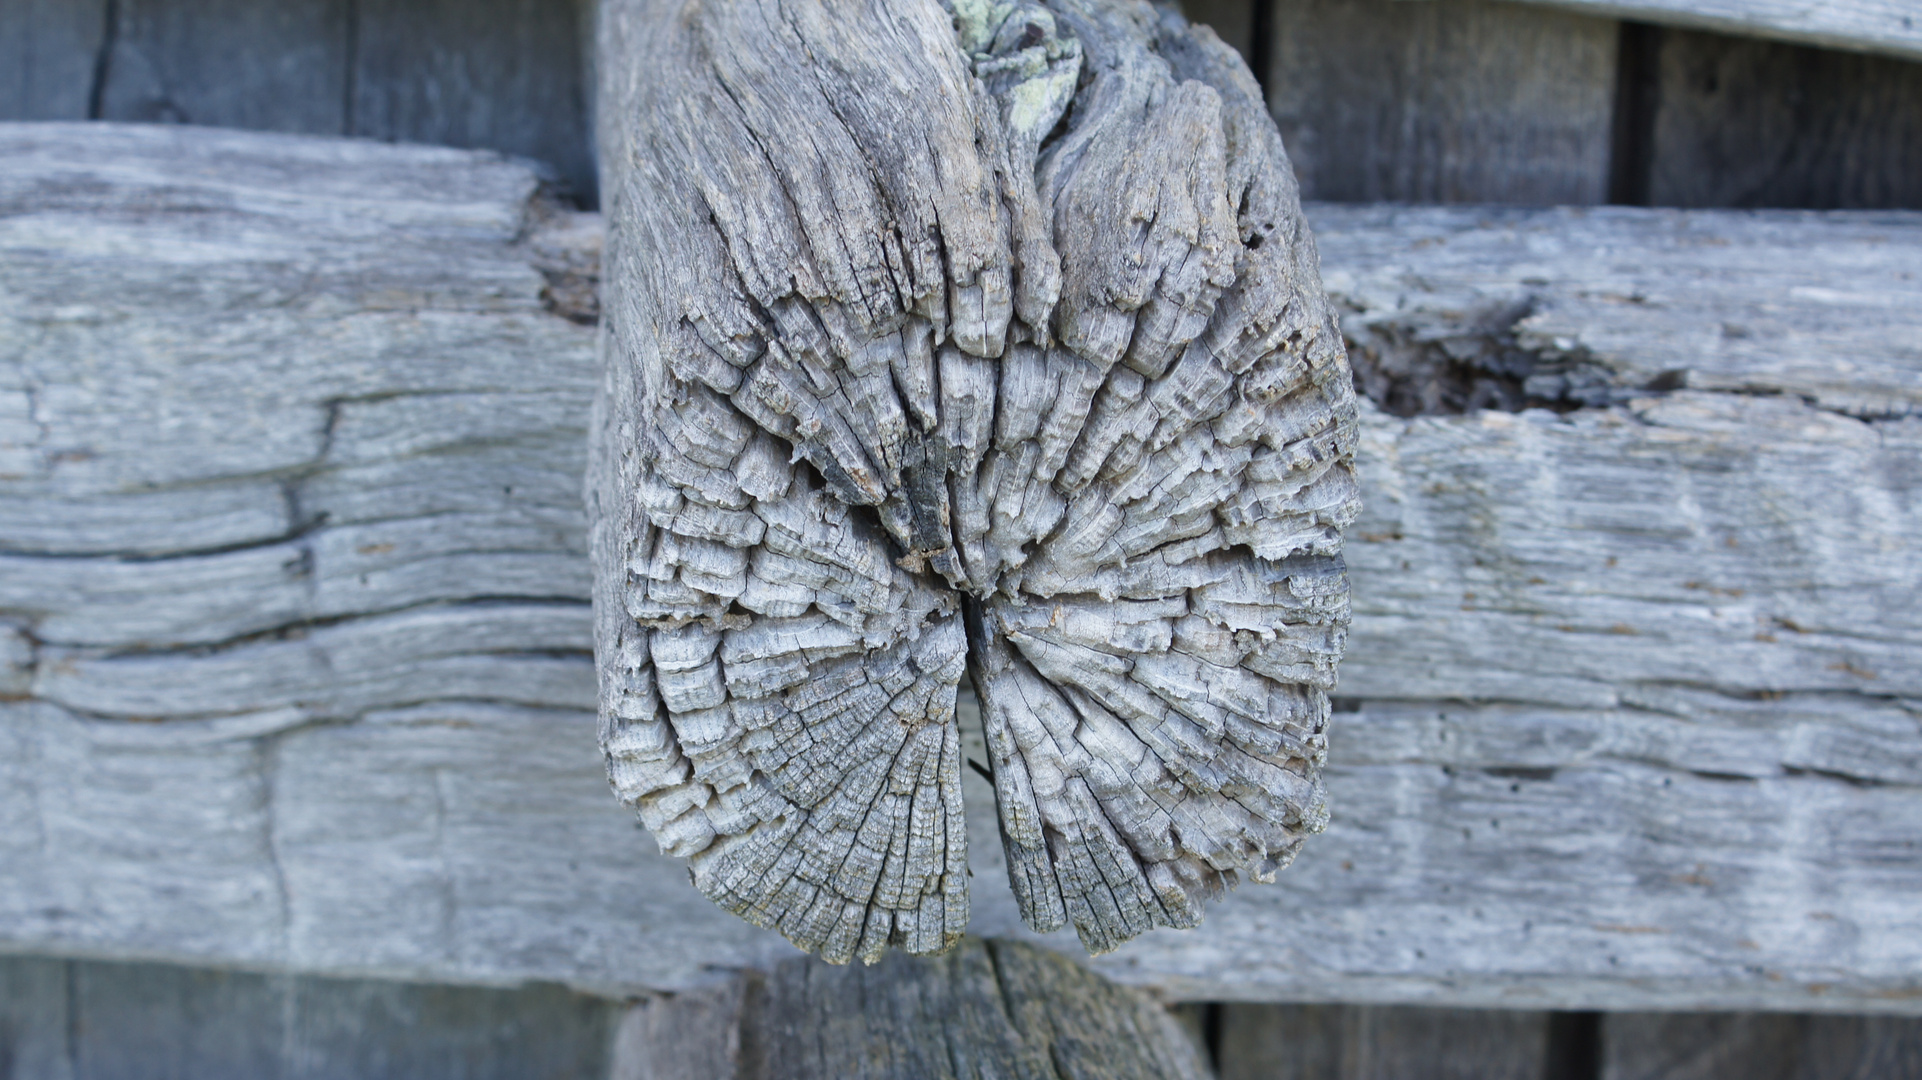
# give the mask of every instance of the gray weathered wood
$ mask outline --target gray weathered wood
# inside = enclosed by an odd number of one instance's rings
[[[1660,33],[1649,160],[1648,202],[1665,206],[1789,206],[1813,208],[1922,208],[1922,63],[1815,48],[1681,30]]]
[[[597,185],[589,126],[582,25],[591,18],[592,4],[579,0],[356,0],[349,117],[343,133],[393,140],[488,148],[530,157],[554,165],[576,195],[593,202]]]
[[[1300,179],[1304,198],[1349,201],[1473,202],[1546,205],[1603,203],[1606,199],[1618,30],[1613,21],[1483,0],[1406,3],[1393,0],[1275,0],[1270,70],[1264,77],[1269,103]]]
[[[97,57],[105,31],[106,0],[0,0],[0,120],[87,120]]]
[[[811,958],[786,960],[765,974],[750,973],[721,988],[640,1003],[622,1021],[611,1077],[618,1080],[995,1080],[1202,1080],[1211,1073],[1167,1009],[1140,992],[1114,984],[1055,954],[1018,942],[968,939],[947,956],[930,959],[894,955],[874,967],[831,967]]]
[[[0,664],[0,949],[494,983],[541,977],[614,992],[685,989],[792,951],[706,902],[609,799],[595,753],[581,474],[594,367],[592,332],[547,310],[542,266],[579,265],[580,218],[543,218],[529,171],[480,153],[216,131],[107,125],[0,125]],[[1565,336],[1636,381],[1687,360],[1715,385],[1569,411],[1394,417],[1365,408],[1360,453],[1367,514],[1350,532],[1356,615],[1328,768],[1330,828],[1274,886],[1236,893],[1193,934],[1150,933],[1094,966],[1177,997],[1648,1008],[1921,1010],[1922,734],[1918,734],[1917,418],[1885,418],[1914,400],[1922,218],[1900,214],[1392,211],[1311,206],[1332,289],[1358,347],[1403,334],[1474,360],[1505,351],[1547,366]],[[1002,874],[990,785],[964,773],[974,877]],[[1558,322],[1491,341],[1483,306],[1520,295]],[[973,916],[980,933],[1023,933],[1005,892],[981,888]],[[1690,318],[1745,350],[1745,373],[1712,347],[1680,348]],[[1821,371],[1822,339],[1787,332],[1804,321],[1829,326],[1848,380]],[[1763,334],[1733,339],[1720,326],[1766,317]],[[965,753],[985,754],[963,699]]]
[[[1745,0],[1527,0],[1587,14],[1706,29],[1746,36],[1759,36],[1835,48],[1877,52],[1922,59],[1922,16],[1910,0]]]
[[[1356,340],[1355,366],[1366,391],[1398,414],[1460,410],[1468,404],[1516,408],[1524,401],[1569,405],[1620,402],[1656,389],[1685,388],[1804,398],[1830,410],[1866,419],[1914,415],[1922,406],[1922,347],[1914,333],[1921,266],[1914,214],[1720,213],[1594,209],[1552,211],[1328,206],[1317,211],[1318,234],[1330,255],[1328,279],[1341,298],[1344,331]]]
[[[609,1037],[622,1006],[548,985],[502,990],[235,972],[158,965],[0,957],[0,1075],[12,1080],[102,1080],[173,1077],[197,1080],[304,1080],[346,1076],[362,1080],[522,1080],[532,1077],[596,1080],[607,1075]]]
[[[1354,392],[1284,153],[1247,68],[1216,36],[1139,0],[1039,5],[872,2],[860,15],[813,3],[700,7],[635,0],[602,9],[609,228],[607,370],[597,402],[589,477],[603,746],[615,790],[714,902],[834,962],[946,950],[966,928],[970,904],[955,693],[965,670],[979,695],[1010,880],[1025,921],[1040,933],[1071,924],[1091,952],[1105,952],[1156,926],[1189,928],[1241,875],[1268,882],[1325,823],[1320,782],[1328,701],[1349,615],[1340,530],[1356,515]]]
[[[351,0],[114,0],[111,42],[99,91],[98,119],[179,123],[337,135],[345,130]]]
[[[1736,1076],[1760,1080],[1865,1080],[1922,1075],[1922,1021],[1910,1018],[1765,1014],[1624,1013],[1608,1015],[1604,1020],[1602,1080],[1713,1080]]]
[[[1423,1009],[1381,1006],[1225,1004],[1220,1021],[1220,1080],[1541,1080],[1547,1049],[1548,1014],[1539,1011],[1509,1010]]]

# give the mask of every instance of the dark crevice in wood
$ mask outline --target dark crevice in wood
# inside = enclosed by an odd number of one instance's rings
[[[91,85],[89,90],[87,116],[90,121],[103,119],[103,100],[111,69],[111,57],[117,41],[119,17],[119,0],[106,0],[103,18],[103,27],[100,44],[94,60]]]
[[[351,136],[356,134],[356,98],[358,90],[360,19],[360,0],[346,0],[345,8],[343,101],[342,106],[342,135]]]
[[[1545,1058],[1543,1073],[1544,1080],[1600,1080],[1603,1070],[1601,1043],[1601,1014],[1593,1011],[1578,1012],[1553,1012],[1548,1017]]]
[[[1223,1056],[1224,1005],[1219,1002],[1209,1002],[1204,1006],[1203,1021],[1204,1046],[1207,1052],[1209,1065],[1219,1076],[1223,1063]]]
[[[1608,196],[1610,204],[1642,206],[1649,205],[1654,156],[1656,114],[1659,106],[1659,68],[1663,29],[1654,25],[1625,21],[1621,23],[1617,58],[1616,91],[1612,120]]]
[[[1515,327],[1536,310],[1537,302],[1530,297],[1481,313],[1472,332],[1437,342],[1390,326],[1356,327],[1346,334],[1356,389],[1386,412],[1396,416],[1457,415],[1484,409],[1516,412],[1535,407],[1565,412],[1584,407],[1606,406],[1626,394],[1580,358],[1551,358],[1519,342]]]
[[[1251,17],[1249,51],[1247,63],[1257,82],[1262,88],[1265,100],[1270,81],[1275,29],[1275,0],[1253,0]]]

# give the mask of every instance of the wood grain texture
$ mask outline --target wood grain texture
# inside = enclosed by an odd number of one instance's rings
[[[1916,214],[1716,213],[1598,209],[1553,211],[1326,206],[1317,210],[1318,235],[1328,256],[1330,287],[1341,296],[1344,331],[1356,341],[1355,362],[1365,392],[1397,415],[1458,411],[1472,407],[1518,408],[1528,402],[1561,407],[1618,403],[1653,391],[1687,388],[1757,395],[1788,394],[1861,419],[1912,416],[1922,407],[1922,349],[1913,334],[1921,261]]]
[[[280,0],[265,4],[249,0],[115,0],[112,40],[100,89],[98,119],[192,124],[322,134],[345,132],[350,0]]]
[[[609,1036],[622,1006],[548,985],[502,990],[184,968],[164,965],[0,957],[0,1074],[11,1080],[113,1080],[186,1076],[200,1080],[303,1080],[350,1076],[359,1080],[506,1080],[596,1080],[607,1075]]]
[[[586,218],[543,218],[530,171],[481,153],[229,132],[108,125],[0,125],[0,144],[0,616],[0,949],[485,983],[547,978],[615,993],[687,989],[792,954],[785,942],[713,907],[610,801],[596,753],[581,474],[594,372],[592,332],[547,310],[548,266],[573,265]],[[1095,967],[1185,999],[1404,1001],[1520,1007],[1749,1008],[1917,1013],[1922,762],[1915,611],[1919,422],[1860,404],[1912,401],[1917,278],[1902,279],[1922,223],[1904,214],[1391,211],[1310,207],[1357,357],[1399,327],[1477,362],[1495,345],[1547,366],[1558,336],[1579,339],[1635,380],[1714,350],[1677,351],[1685,312],[1750,351],[1719,389],[1648,391],[1575,410],[1398,417],[1363,408],[1360,473],[1369,510],[1351,531],[1357,616],[1327,772],[1331,827],[1273,887],[1237,892],[1195,933],[1150,932]],[[1004,873],[990,784],[963,774],[975,879]],[[1556,331],[1492,344],[1480,303],[1522,295],[1561,321]],[[1784,329],[1840,310],[1859,314],[1859,336],[1837,338],[1855,386],[1819,371],[1821,342]],[[1026,933],[1006,892],[979,889],[973,926],[999,936]],[[1734,272],[1771,250],[1803,276],[1752,278]],[[967,757],[987,755],[966,697],[957,701]],[[1777,330],[1733,340],[1719,324],[1763,314]],[[1661,303],[1623,302],[1611,274]]]
[[[1438,203],[1591,204],[1605,202],[1618,30],[1612,21],[1512,4],[1462,0],[1410,4],[1393,0],[1274,0],[1272,66],[1264,81],[1273,114],[1307,199]]]
[[[1699,1080],[1735,1076],[1767,1080],[1864,1080],[1922,1075],[1922,1021],[1910,1018],[1776,1014],[1671,1014],[1627,1013],[1607,1015],[1604,1022],[1602,1080]]]
[[[1922,16],[1908,0],[1826,0],[1817,4],[1801,0],[1527,0],[1586,14],[1705,29],[1736,35],[1765,37],[1832,48],[1882,53],[1922,59]]]
[[[615,1080],[952,1080],[1202,1080],[1212,1074],[1165,1008],[1146,995],[1110,982],[1053,953],[1017,942],[969,939],[947,956],[930,959],[894,955],[874,967],[832,967],[811,959],[788,959],[765,974],[748,974],[723,988],[640,1003],[623,1021],[611,1076]]]
[[[349,117],[343,133],[383,139],[491,149],[525,156],[553,165],[575,195],[592,204],[597,189],[587,98],[591,88],[585,70],[584,25],[591,17],[591,5],[575,0],[356,0]]]
[[[87,120],[96,63],[106,29],[106,0],[0,0],[0,120]]]
[[[639,1],[604,8],[602,55],[609,148],[608,371],[599,400],[589,475],[604,746],[614,788],[714,902],[834,962],[946,950],[967,926],[966,839],[954,697],[965,668],[979,695],[1011,883],[1026,922],[1041,933],[1072,924],[1089,950],[1104,953],[1155,926],[1188,927],[1243,875],[1269,882],[1322,824],[1323,731],[1348,611],[1339,530],[1356,515],[1354,392],[1282,149],[1246,67],[1215,35],[1141,2],[954,7],[923,0],[848,14],[817,5],[696,9]]]
[[[1479,1010],[1336,1005],[1263,1005],[1230,1003],[1222,1006],[1219,1080],[1541,1080],[1547,1048],[1548,1013],[1525,1010]]]
[[[1922,208],[1922,62],[1850,53],[1707,33],[1668,29],[1660,35],[1647,190],[1651,205],[1677,206],[1848,208]]]

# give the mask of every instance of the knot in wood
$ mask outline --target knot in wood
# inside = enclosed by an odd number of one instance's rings
[[[1356,516],[1354,390],[1279,139],[1245,68],[1213,35],[1133,0],[871,2],[859,19],[812,2],[703,5],[621,0],[611,10],[607,355],[590,476],[604,745],[614,786],[711,899],[831,960],[943,950],[959,939],[968,913],[956,687],[971,675],[1012,884],[1027,922],[1043,931],[1070,923],[1099,952],[1157,925],[1194,926],[1202,903],[1247,874],[1266,881],[1325,820],[1320,779],[1328,701],[1349,618],[1340,531]]]

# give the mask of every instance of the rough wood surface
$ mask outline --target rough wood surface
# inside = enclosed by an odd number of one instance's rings
[[[813,3],[702,8],[636,0],[603,8],[602,59],[609,226],[606,359],[589,471],[603,738],[613,788],[714,902],[834,962],[946,950],[968,926],[967,843],[954,697],[965,667],[979,696],[1010,881],[1026,923],[1043,933],[1071,924],[1091,952],[1105,952],[1155,926],[1189,928],[1242,875],[1269,882],[1323,823],[1324,725],[1348,615],[1340,529],[1356,516],[1354,392],[1284,153],[1247,68],[1214,34],[1136,0],[1060,4],[873,3],[860,16]]]
[[[1058,955],[1018,942],[969,939],[948,955],[932,959],[893,956],[874,967],[831,967],[813,959],[790,958],[763,975],[754,972],[720,988],[644,1002],[628,1012],[617,1038],[612,1080],[1096,1080],[1203,1080],[1212,1073],[1164,1007],[1138,991],[1118,986]]]
[[[1922,208],[1922,63],[1904,60],[1700,32],[1666,30],[1659,33],[1654,109],[1650,118],[1647,194],[1650,205],[1681,206],[1848,208]]]
[[[1326,278],[1339,297],[1344,331],[1360,345],[1353,362],[1366,392],[1398,416],[1491,407],[1605,405],[1656,392],[1685,388],[1801,398],[1827,410],[1869,420],[1922,412],[1922,341],[1915,336],[1918,283],[1922,276],[1914,214],[1724,213],[1597,209],[1548,211],[1327,206],[1317,209],[1318,236],[1331,254]]]
[[[1408,4],[1394,0],[1275,0],[1272,18],[1274,43],[1264,83],[1273,113],[1300,179],[1304,198],[1347,201],[1470,202],[1546,205],[1606,202],[1618,29],[1611,21],[1513,4],[1463,0]]]
[[[1922,59],[1922,17],[1911,0],[1629,0],[1527,0],[1589,14],[1708,29],[1736,35],[1768,37],[1828,47],[1884,53]]]
[[[1527,1010],[1423,1009],[1379,1006],[1225,1004],[1220,1019],[1219,1080],[1544,1080],[1549,1014]]]
[[[0,779],[0,948],[487,983],[540,978],[617,992],[682,989],[791,951],[705,901],[609,799],[596,753],[581,476],[594,367],[592,334],[542,302],[579,286],[592,218],[535,219],[532,175],[486,154],[214,131],[89,125],[0,125],[0,145]],[[1184,998],[1921,1012],[1922,779],[1916,545],[1922,421],[1886,416],[1914,398],[1922,217],[1897,214],[1394,211],[1310,207],[1355,356],[1419,337],[1422,355],[1549,364],[1565,336],[1636,379],[1693,364],[1718,384],[1570,411],[1393,417],[1365,407],[1360,467],[1369,514],[1351,530],[1356,616],[1327,772],[1332,824],[1274,887],[1237,892],[1191,934],[1148,933],[1095,967]],[[989,784],[963,774],[976,879],[1002,874]],[[1492,335],[1482,304],[1521,297],[1558,329]],[[973,924],[986,934],[1023,932],[1004,891],[980,889]]]

